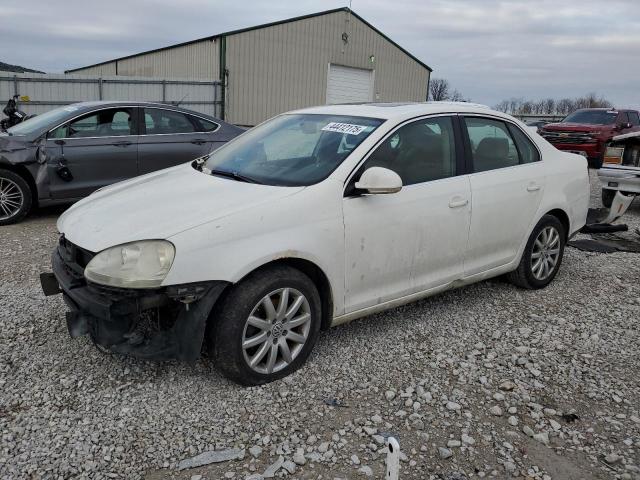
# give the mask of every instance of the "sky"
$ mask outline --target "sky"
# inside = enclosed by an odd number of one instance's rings
[[[512,97],[531,99],[573,97],[596,91],[618,107],[640,108],[640,0],[352,0],[352,9],[432,68],[432,78],[445,78],[466,97],[475,102],[491,105]],[[349,5],[349,1],[317,0],[234,0],[58,0],[2,0],[0,6],[0,61],[54,73],[114,58],[232,30]]]

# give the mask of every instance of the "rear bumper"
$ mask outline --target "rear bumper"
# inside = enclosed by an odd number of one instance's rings
[[[611,168],[603,167],[598,172],[598,176],[603,188],[607,189],[640,194],[640,168],[632,168],[628,169],[618,168]]]
[[[52,256],[53,273],[41,274],[41,285],[45,295],[62,294],[69,310],[66,315],[68,329],[71,336],[76,337],[87,334],[98,344],[114,352],[155,360],[175,359],[193,361],[199,357],[204,337],[207,318],[214,304],[226,286],[227,282],[206,282],[148,290],[107,288],[89,283],[68,267],[56,247]]]

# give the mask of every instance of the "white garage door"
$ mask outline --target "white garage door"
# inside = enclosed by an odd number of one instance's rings
[[[373,100],[373,70],[362,69],[330,64],[329,66],[327,90],[327,104],[355,103],[356,102],[369,102]]]

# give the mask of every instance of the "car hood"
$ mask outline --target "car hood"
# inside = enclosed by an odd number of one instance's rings
[[[205,174],[194,169],[189,163],[139,177],[104,188],[72,206],[58,219],[57,228],[71,242],[92,252],[97,252],[111,246],[143,239],[165,239],[180,232],[301,191],[305,187],[281,187],[253,184]]]
[[[591,124],[569,123],[551,123],[553,124],[548,124],[543,127],[544,130],[555,131],[571,131],[582,132],[599,131],[612,128],[612,125],[597,125]]]
[[[26,151],[29,147],[33,147],[33,144],[24,136],[11,136],[7,134],[0,134],[0,157],[11,157],[13,161],[11,163],[16,160],[15,156],[15,152],[22,152]]]

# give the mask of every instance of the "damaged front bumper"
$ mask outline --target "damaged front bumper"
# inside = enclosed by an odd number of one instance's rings
[[[89,334],[95,343],[113,352],[132,355],[141,358],[157,360],[177,359],[187,361],[194,361],[200,356],[207,320],[213,306],[228,283],[224,282],[203,282],[152,289],[130,289],[106,287],[87,282],[83,274],[84,267],[93,254],[74,246],[62,238],[60,244],[54,251],[52,257],[53,273],[41,273],[41,285],[45,295],[62,294],[69,309],[66,315],[69,333],[73,337]]]

